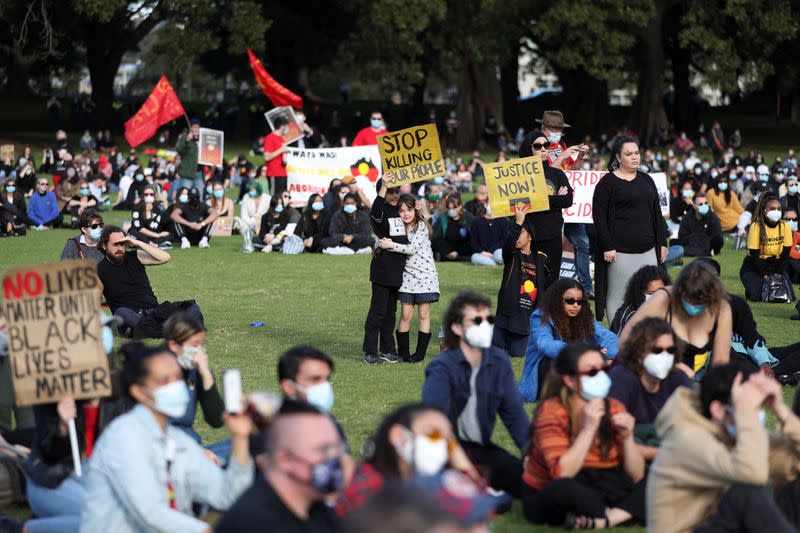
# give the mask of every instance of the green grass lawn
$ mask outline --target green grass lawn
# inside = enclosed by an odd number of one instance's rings
[[[207,347],[216,375],[220,376],[223,368],[241,368],[245,391],[264,389],[277,390],[276,363],[281,353],[294,344],[309,343],[329,353],[336,363],[333,382],[337,398],[333,413],[345,429],[353,449],[357,452],[364,438],[375,429],[383,416],[401,403],[420,400],[425,365],[435,353],[436,339],[432,342],[427,361],[422,364],[368,366],[363,363],[361,351],[364,318],[368,307],[370,294],[368,256],[281,255],[256,253],[249,255],[240,254],[241,238],[213,238],[210,250],[173,250],[171,263],[147,269],[158,300],[196,299],[202,308],[209,329]],[[459,290],[472,289],[495,299],[502,272],[500,268],[475,267],[468,264],[438,264],[442,295],[441,302],[434,306],[432,332],[438,330],[446,304]],[[31,233],[26,237],[0,239],[0,273],[12,266],[57,260],[66,239],[75,233],[64,229]],[[798,323],[789,321],[793,306],[757,304],[752,308],[770,347],[798,341]],[[733,293],[743,294],[737,271],[745,252],[733,252],[730,239],[719,259],[723,267],[722,280]],[[518,504],[511,513],[498,519],[493,530],[499,532],[530,531],[533,527],[523,521]],[[199,418],[196,426],[206,442],[225,438],[225,430],[212,430]],[[499,422],[494,439],[503,446],[513,448],[512,440]],[[122,214],[115,213],[106,215],[106,223],[121,223]],[[522,360],[514,360],[514,367],[518,377],[522,369]],[[253,321],[264,321],[265,327],[249,327]],[[13,515],[24,516],[24,510],[10,510]]]

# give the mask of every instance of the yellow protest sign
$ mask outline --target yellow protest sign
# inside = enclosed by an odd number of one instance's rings
[[[384,172],[394,171],[396,175],[394,183],[395,186],[432,179],[438,176],[444,176],[446,171],[441,151],[438,132],[435,124],[429,124],[409,128],[392,132],[378,136],[378,146]]]
[[[20,405],[27,405],[56,402],[65,397],[80,399],[109,396],[112,391],[107,357],[102,345],[96,265],[89,259],[11,268],[3,279],[3,310],[8,323],[9,356],[16,402]]]
[[[514,214],[517,205],[530,205],[530,212],[544,211],[549,209],[548,191],[541,160],[538,155],[525,158],[502,162],[484,164],[484,175],[493,216],[510,216]]]

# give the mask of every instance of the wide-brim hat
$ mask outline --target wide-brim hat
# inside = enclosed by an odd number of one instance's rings
[[[567,128],[572,127],[568,124],[564,123],[563,115],[560,111],[556,110],[547,110],[549,111],[544,111],[541,119],[536,119],[536,122],[548,127],[559,128]]]

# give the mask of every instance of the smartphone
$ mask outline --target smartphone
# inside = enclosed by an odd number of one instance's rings
[[[243,410],[242,398],[243,400],[241,374],[239,369],[227,369],[223,375],[223,386],[225,410],[229,413],[234,414],[241,414]]]

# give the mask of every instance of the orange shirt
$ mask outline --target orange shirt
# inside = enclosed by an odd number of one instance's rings
[[[569,431],[569,414],[559,398],[551,398],[544,401],[538,409],[532,425],[531,448],[525,466],[523,481],[533,488],[539,490],[551,481],[561,477],[559,460],[571,445],[580,428],[574,428],[571,435]],[[600,452],[598,436],[584,459],[583,468],[604,469],[614,468],[622,464],[623,449],[622,441],[618,438],[610,450],[607,458],[603,459]],[[611,414],[626,412],[624,405],[613,398],[609,398]]]
[[[800,260],[800,232],[793,232],[793,241],[792,248],[790,252],[790,258]]]

